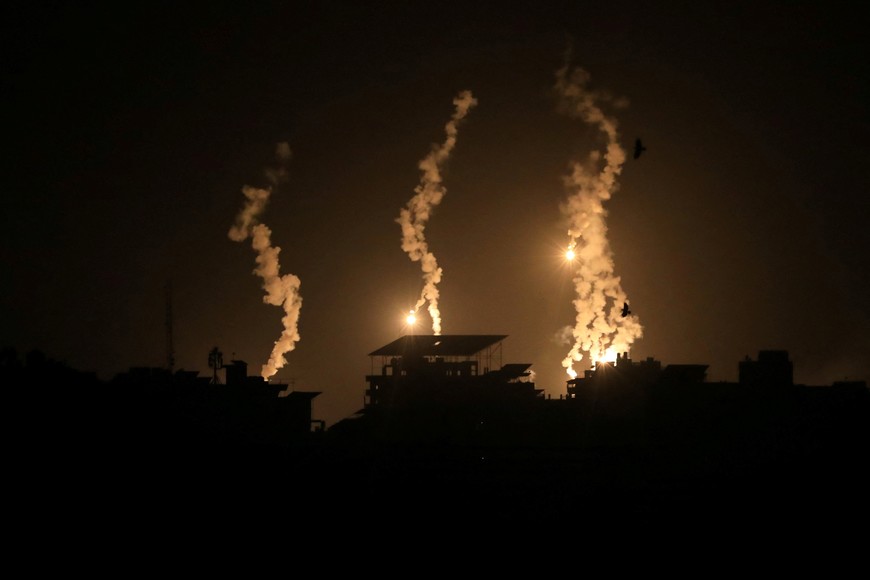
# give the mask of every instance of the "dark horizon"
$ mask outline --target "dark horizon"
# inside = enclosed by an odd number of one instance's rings
[[[245,364],[229,363],[223,384],[192,373],[143,368],[129,370],[106,384],[32,353],[18,366],[7,348],[1,351],[0,374],[17,416],[19,446],[12,455],[15,493],[44,495],[41,506],[53,515],[73,514],[86,505],[89,517],[119,517],[121,526],[144,519],[194,516],[200,524],[213,521],[213,514],[242,510],[251,517],[303,522],[309,531],[374,521],[412,531],[430,529],[433,524],[473,525],[476,531],[507,525],[541,526],[583,523],[598,532],[653,531],[663,526],[690,526],[694,532],[718,532],[755,522],[769,532],[834,534],[870,513],[864,460],[870,450],[870,392],[865,381],[810,387],[793,383],[792,362],[784,351],[760,351],[756,360],[741,361],[739,383],[704,382],[705,364],[664,365],[651,358],[636,362],[623,356],[572,382],[565,397],[548,398],[532,383],[521,381],[529,365],[506,362],[496,371],[484,351],[503,338],[477,335],[473,340],[447,336],[453,343],[441,358],[434,342],[381,349],[385,365],[369,376],[365,408],[327,428],[311,414],[311,404],[321,393],[295,391],[283,399],[276,396],[281,387],[247,374]],[[65,482],[61,494],[43,494],[57,479]]]
[[[248,372],[257,366],[237,358],[227,358],[216,346],[209,354],[217,352],[221,361],[218,367],[205,370],[176,368],[171,371],[164,366],[132,366],[108,378],[101,377],[91,370],[74,368],[65,361],[39,349],[21,353],[11,346],[0,347],[2,368],[6,371],[16,368],[26,371],[30,369],[48,369],[92,380],[96,383],[109,385],[132,375],[173,377],[215,383],[224,385],[231,370],[236,376],[240,371],[251,380],[257,379],[254,384],[272,387],[274,399],[296,392],[323,394],[322,390],[309,388],[291,381],[267,380]],[[807,383],[795,379],[795,367],[799,367],[799,361],[794,361],[786,349],[761,349],[734,362],[736,380],[712,379],[709,374],[709,364],[699,361],[665,361],[652,356],[634,359],[629,352],[618,354],[615,361],[603,362],[585,372],[587,376],[599,369],[621,364],[655,364],[665,369],[696,368],[703,378],[699,384],[713,386],[750,384],[742,376],[745,365],[753,365],[769,357],[784,357],[789,366],[788,385],[796,387],[818,389],[849,385],[868,390],[868,381],[861,377],[831,377],[827,382]],[[413,340],[421,336],[426,349],[443,340],[468,345],[472,348],[491,341],[498,346],[499,354],[492,368],[486,367],[485,372],[498,371],[502,362],[523,372],[529,384],[539,387],[543,399],[561,400],[571,393],[573,384],[583,380],[583,373],[576,379],[566,378],[561,391],[554,393],[536,382],[532,364],[515,360],[504,361],[501,344],[510,337],[502,335],[411,335],[403,336],[367,354],[372,369],[386,362],[389,357],[413,352]],[[327,429],[344,420],[352,417],[364,409],[363,404],[341,417],[326,419],[318,415],[316,400],[313,396],[312,419],[323,429]],[[365,389],[360,389],[359,395],[363,395]]]

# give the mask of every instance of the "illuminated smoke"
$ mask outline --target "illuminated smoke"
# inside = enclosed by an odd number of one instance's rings
[[[263,302],[284,308],[285,315],[282,319],[284,328],[261,372],[263,378],[268,379],[287,363],[284,355],[295,348],[295,343],[299,341],[298,323],[302,300],[299,291],[301,282],[298,277],[292,274],[280,275],[279,253],[281,249],[271,245],[271,231],[266,225],[259,223],[257,219],[267,204],[272,191],[272,186],[262,189],[245,185],[242,189],[246,202],[228,233],[231,240],[241,242],[251,236],[253,249],[257,252],[255,274],[263,279],[263,288],[266,292]],[[272,185],[277,185],[287,180],[286,164],[292,156],[291,149],[285,141],[276,146],[276,157],[278,165],[265,169],[266,177]]]
[[[432,328],[435,335],[441,335],[441,315],[438,307],[439,291],[437,287],[442,277],[442,269],[438,266],[435,256],[429,250],[424,235],[425,226],[435,206],[439,204],[446,192],[441,180],[440,170],[448,158],[456,142],[457,125],[477,102],[470,91],[461,91],[453,101],[456,108],[452,117],[445,127],[446,139],[441,145],[434,146],[431,152],[418,164],[423,173],[420,184],[415,188],[415,195],[400,212],[399,216],[396,220],[402,227],[402,248],[409,256],[412,261],[420,261],[423,274],[424,286],[415,307],[414,313],[428,301],[428,311],[432,319]]]
[[[613,255],[607,239],[606,211],[603,205],[618,189],[617,178],[626,159],[626,153],[620,145],[616,120],[606,115],[597,102],[613,100],[605,94],[593,92],[588,88],[589,74],[581,68],[572,69],[566,64],[557,74],[556,90],[560,100],[560,111],[574,118],[578,118],[600,130],[606,138],[606,150],[592,152],[584,162],[573,162],[571,173],[563,179],[569,193],[561,208],[569,223],[569,238],[568,249],[574,251],[577,263],[574,279],[576,320],[572,331],[573,345],[562,364],[573,379],[577,374],[573,367],[587,353],[592,363],[615,358],[616,354],[628,351],[628,347],[642,335],[642,327],[635,315],[622,316],[622,307],[628,300],[615,273]],[[613,106],[619,106],[622,102],[616,101]]]

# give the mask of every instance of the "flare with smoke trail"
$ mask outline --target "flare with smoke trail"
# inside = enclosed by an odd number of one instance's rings
[[[446,138],[442,144],[434,147],[428,155],[420,161],[419,166],[423,174],[420,183],[415,189],[415,194],[401,211],[396,221],[400,224],[402,231],[402,249],[407,252],[411,260],[421,262],[424,284],[420,297],[415,305],[414,313],[428,301],[428,311],[432,319],[432,328],[435,335],[441,335],[441,317],[438,305],[439,291],[437,287],[442,277],[442,269],[438,266],[436,258],[429,250],[424,234],[426,224],[435,206],[439,204],[446,192],[441,180],[440,171],[455,145],[458,125],[468,112],[477,102],[470,91],[464,90],[454,99],[455,111],[450,120],[445,126]]]
[[[593,151],[585,162],[573,162],[571,174],[563,178],[569,193],[561,208],[568,219],[569,251],[573,251],[578,263],[574,278],[576,320],[572,330],[573,346],[561,364],[572,378],[578,376],[573,366],[587,353],[592,363],[614,359],[617,353],[627,351],[629,346],[642,336],[642,327],[635,315],[622,316],[621,309],[628,299],[615,272],[613,255],[607,237],[606,211],[603,204],[619,189],[617,179],[627,156],[620,144],[616,120],[603,112],[597,102],[610,99],[605,94],[593,92],[588,88],[589,74],[581,68],[570,70],[567,64],[557,74],[556,91],[560,101],[560,111],[574,118],[578,118],[600,130],[606,138],[605,152]]]
[[[292,274],[280,275],[280,266],[278,257],[281,250],[271,244],[271,231],[266,225],[259,223],[257,219],[267,204],[272,191],[272,185],[264,189],[245,185],[242,189],[246,202],[228,233],[231,240],[241,242],[251,236],[253,249],[257,252],[255,274],[263,279],[263,288],[266,292],[263,302],[284,308],[285,315],[282,319],[284,328],[261,372],[261,376],[267,380],[287,363],[285,354],[293,350],[300,337],[298,330],[298,323],[302,300],[299,291],[301,282],[298,277]],[[280,142],[276,148],[277,166],[266,168],[265,175],[273,186],[287,180],[286,164],[292,155],[289,145],[285,142]]]

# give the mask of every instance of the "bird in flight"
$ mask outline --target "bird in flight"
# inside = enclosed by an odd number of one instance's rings
[[[646,150],[646,147],[642,143],[641,139],[637,138],[635,142],[633,159],[638,159],[642,152]]]
[[[631,314],[631,311],[627,302],[624,302],[624,303],[621,314],[622,317],[626,317],[627,315]]]

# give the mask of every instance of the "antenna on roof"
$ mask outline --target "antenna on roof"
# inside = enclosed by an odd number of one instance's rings
[[[173,325],[172,302],[172,289],[171,280],[168,280],[165,287],[165,319],[166,341],[166,365],[170,374],[174,372],[175,357],[173,339]]]
[[[218,375],[218,370],[223,367],[223,353],[215,346],[209,353],[208,363],[209,367],[213,369],[213,373],[212,384],[221,384]]]

